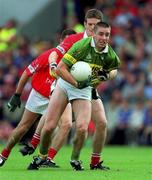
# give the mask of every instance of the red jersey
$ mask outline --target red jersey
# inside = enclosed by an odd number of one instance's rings
[[[64,39],[62,43],[55,48],[57,49],[60,51],[60,55],[58,52],[58,54],[60,57],[62,53],[62,57],[72,46],[72,45],[83,38],[84,38],[85,34],[83,33],[76,33],[78,34],[73,34]]]
[[[54,80],[54,78],[50,76],[49,71],[49,65],[48,58],[51,52],[56,51],[58,55],[57,63],[60,61],[63,56],[70,48],[74,43],[84,38],[84,33],[77,33],[79,34],[74,34],[69,36],[56,48],[51,49],[45,52],[39,56],[26,68],[26,72],[28,75],[29,76],[33,76],[32,79],[32,88],[33,88],[38,92],[44,96],[47,97],[49,97],[50,93],[50,88]]]
[[[61,53],[55,48],[53,48],[43,53],[34,60],[33,61],[25,70],[28,76],[32,76],[32,80],[31,85],[32,83],[32,88],[34,89],[42,95],[48,98],[50,94],[51,83],[52,84],[54,80],[54,78],[50,76],[49,71],[49,65],[48,58],[50,54],[52,51],[56,51],[59,54]],[[58,63],[62,57],[62,56],[59,55],[57,62]]]

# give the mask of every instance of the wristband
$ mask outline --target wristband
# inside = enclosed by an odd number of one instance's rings
[[[57,63],[55,62],[51,62],[49,65],[50,68],[53,69],[51,68],[56,68],[57,67]]]

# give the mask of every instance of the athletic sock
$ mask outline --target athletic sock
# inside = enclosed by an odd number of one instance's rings
[[[52,160],[53,160],[55,156],[57,153],[57,152],[54,148],[50,148],[48,152],[48,158]]]
[[[42,154],[39,149],[38,155],[43,159],[46,159],[48,155],[49,154]]]
[[[36,148],[38,145],[40,141],[40,135],[37,133],[36,132],[33,136],[31,142],[30,143],[36,150]]]
[[[92,153],[91,158],[91,165],[95,166],[96,165],[99,163],[100,159],[100,154],[96,153]]]
[[[5,150],[4,148],[1,154],[2,157],[6,160],[8,157],[11,151],[12,150],[9,150],[5,148]]]

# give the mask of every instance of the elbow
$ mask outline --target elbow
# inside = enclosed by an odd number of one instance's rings
[[[56,51],[53,51],[49,56],[48,61],[49,59],[49,63],[56,62],[58,57],[58,53],[57,55]]]

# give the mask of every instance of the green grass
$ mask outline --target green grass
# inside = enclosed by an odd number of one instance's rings
[[[14,148],[10,157],[4,166],[0,168],[0,180],[58,180],[98,180],[152,180],[152,148],[140,147],[113,147],[107,146],[109,147],[105,147],[103,154],[104,164],[110,167],[112,169],[109,171],[90,171],[89,168],[91,149],[90,147],[85,147],[82,151],[81,155],[81,159],[85,168],[85,171],[77,172],[72,170],[69,164],[69,159],[71,152],[71,147],[64,147],[58,154],[55,159],[56,163],[62,167],[58,169],[43,169],[36,171],[26,171],[27,166],[30,162],[32,160],[32,156],[22,157],[18,151],[18,147]],[[3,149],[1,145],[0,150]]]

